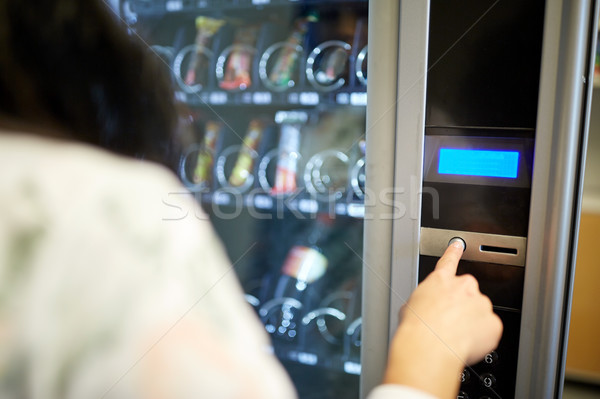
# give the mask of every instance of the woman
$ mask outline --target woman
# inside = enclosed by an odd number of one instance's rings
[[[101,1],[41,0],[33,4],[19,0],[0,0],[0,131],[0,275],[0,397],[59,398],[295,398],[288,376],[267,349],[268,336],[245,302],[231,266],[210,225],[194,201],[165,167],[131,158],[142,158],[170,165],[176,116],[168,83],[154,57],[120,25]],[[417,289],[404,309],[403,320],[393,340],[385,383],[371,394],[372,399],[399,397],[456,397],[459,373],[465,364],[477,361],[498,344],[502,325],[472,277],[455,277],[462,248],[450,247],[436,269]],[[166,199],[175,195],[187,217],[173,222]]]

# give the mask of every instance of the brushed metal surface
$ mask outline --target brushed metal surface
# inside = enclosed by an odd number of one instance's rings
[[[455,238],[461,238],[467,246],[461,259],[466,260],[500,264],[518,266],[525,266],[527,238],[525,237],[480,233],[455,230],[451,230],[421,227],[421,237],[419,246],[421,255],[434,256],[438,257],[442,256],[451,240]]]

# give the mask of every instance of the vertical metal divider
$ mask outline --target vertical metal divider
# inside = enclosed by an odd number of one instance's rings
[[[361,365],[361,398],[365,398],[372,389],[381,382],[386,366],[389,341],[397,325],[397,313],[417,284],[418,243],[422,176],[427,60],[427,45],[429,26],[429,0],[371,0],[369,4],[369,41],[367,103],[367,122],[366,189],[364,231],[363,290]]]
[[[561,374],[563,329],[568,323],[565,305],[569,303],[571,270],[576,237],[573,233],[578,221],[576,215],[578,199],[579,172],[581,165],[580,149],[587,133],[583,119],[584,91],[586,87],[587,55],[589,49],[588,36],[590,25],[591,2],[584,0],[548,0],[545,15],[538,111],[536,127],[536,142],[526,263],[516,390],[516,398],[547,398],[559,396],[562,383],[556,379]]]
[[[423,177],[426,92],[429,22],[429,1],[415,0],[403,2],[400,10],[398,76],[398,88],[396,108],[396,149],[394,187],[394,211],[392,241],[392,256],[390,318],[390,338],[394,333],[398,323],[398,313],[418,283],[419,241],[421,218],[421,195],[437,195],[433,192],[424,192],[422,187]]]
[[[365,169],[366,177],[365,194],[363,279],[361,365],[360,397],[364,399],[374,387],[380,384],[387,363],[388,321],[390,298],[390,275],[392,247],[392,219],[383,217],[392,211],[391,205],[380,200],[379,195],[393,184],[393,174],[396,120],[395,112],[398,44],[397,35],[399,12],[399,2],[395,0],[369,0],[368,31],[369,51],[367,63],[368,77],[367,92],[366,139],[367,148]]]
[[[557,374],[557,396],[562,397],[565,375],[565,371],[570,324],[570,317],[572,305],[572,298],[574,286],[577,252],[577,245],[579,238],[579,234],[580,216],[582,208],[584,176],[587,153],[589,131],[591,115],[592,99],[594,87],[594,70],[596,50],[598,38],[598,21],[600,10],[600,1],[595,0],[593,4],[591,10],[592,11],[589,19],[591,28],[588,33],[588,59],[586,60],[588,69],[587,80],[587,86],[584,92],[584,107],[582,107],[583,128],[586,133],[582,139],[579,150],[581,160],[579,165],[578,182],[578,186],[576,190],[576,202],[573,215],[576,221],[573,227],[573,241],[571,257],[571,268],[569,272],[568,279],[567,295],[564,316],[564,336],[562,343],[560,363],[560,367]]]

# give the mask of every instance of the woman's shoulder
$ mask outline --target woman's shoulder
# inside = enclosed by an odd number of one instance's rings
[[[117,155],[88,145],[16,133],[0,133],[0,208],[12,212],[0,212],[0,236],[6,236],[6,243],[25,237],[38,237],[42,242],[99,243],[98,248],[111,248],[111,252],[154,254],[162,259],[166,253],[190,254],[191,248],[221,246],[212,231],[210,222],[191,193],[181,185],[175,175],[163,166]]]
[[[163,166],[151,162],[147,162],[115,154],[106,150],[87,144],[57,138],[43,137],[28,133],[0,131],[0,163],[3,169],[3,174],[7,171],[22,176],[33,171],[57,183],[70,178],[80,178],[80,187],[89,182],[95,185],[106,180],[111,181],[121,181],[131,179],[143,182],[150,180],[153,184],[159,183],[173,185],[178,185],[175,176]]]
[[[24,196],[29,200],[41,201],[50,212],[58,214],[68,211],[72,213],[79,209],[100,206],[128,206],[140,210],[169,213],[170,209],[165,205],[171,196],[180,201],[181,197],[190,196],[173,173],[161,165],[114,154],[93,146],[64,140],[41,137],[35,135],[15,132],[0,132],[0,189],[7,198],[17,201]]]

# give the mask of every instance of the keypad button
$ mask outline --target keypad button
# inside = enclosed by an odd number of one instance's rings
[[[486,354],[483,360],[484,363],[491,366],[495,366],[497,363],[499,358],[498,355],[499,354],[495,351],[489,352],[491,353]]]
[[[457,394],[457,399],[469,399],[469,395],[465,392],[463,391],[459,391],[458,396]]]
[[[469,370],[465,369],[461,372],[460,377],[460,382],[464,384],[465,383],[467,383],[470,379],[470,374]]]
[[[486,388],[493,388],[496,384],[496,378],[490,373],[485,373],[480,376],[480,381],[482,385]]]

